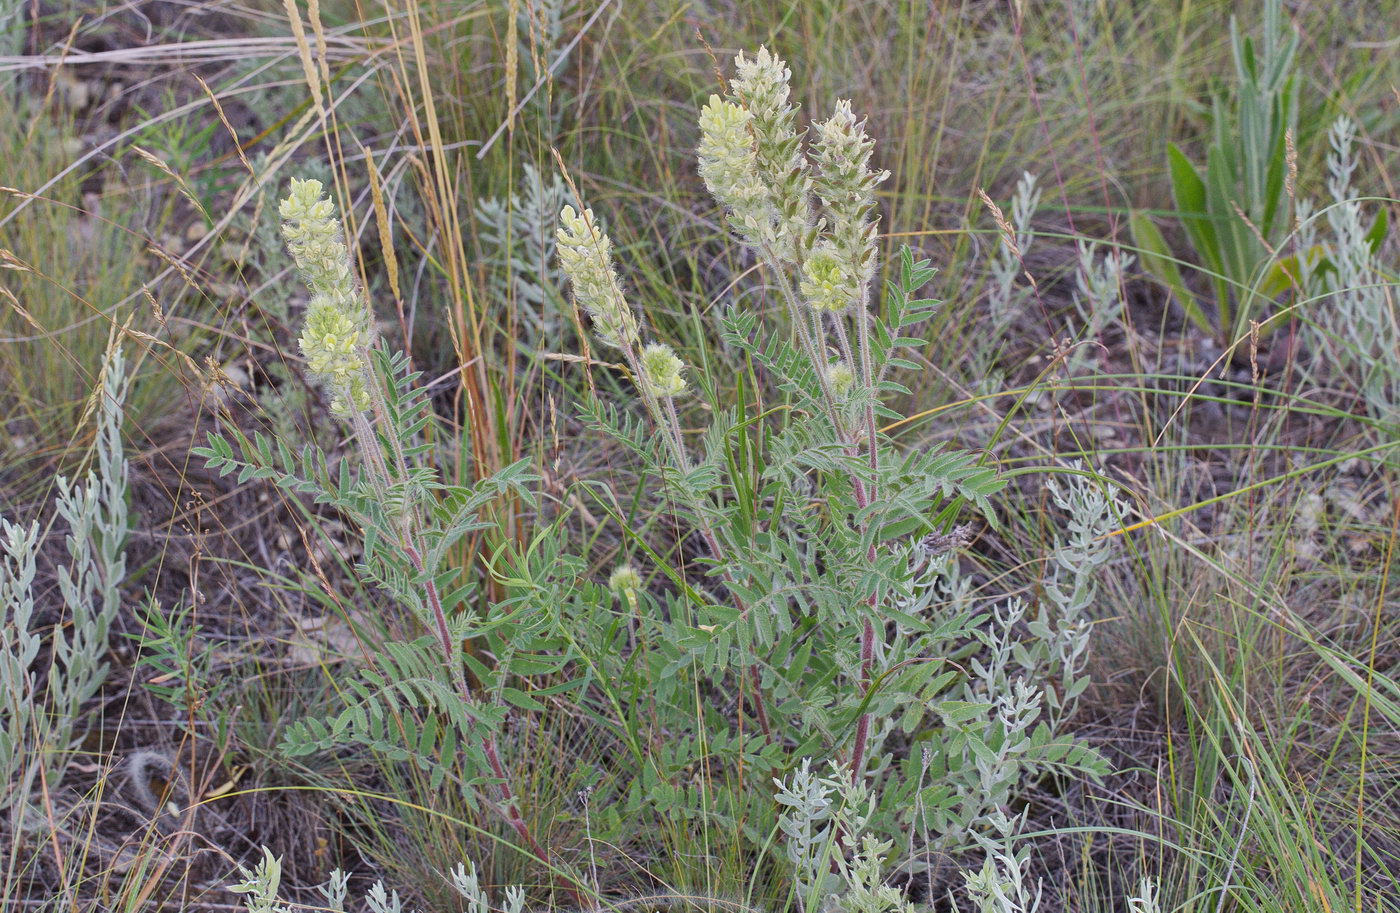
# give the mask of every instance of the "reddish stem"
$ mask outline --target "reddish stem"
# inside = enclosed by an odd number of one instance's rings
[[[871,677],[874,655],[875,628],[871,619],[867,617],[864,621],[861,643],[861,678],[863,689],[867,693],[871,685]],[[858,720],[851,761],[851,772],[853,780],[859,777],[864,763],[864,756],[868,740],[871,714],[865,711]]]
[[[750,666],[750,672],[754,687],[753,698],[753,706],[759,725],[767,740],[771,742],[772,738],[772,732],[762,695],[761,675],[759,667],[756,663]]]
[[[554,868],[549,852],[536,840],[520,810],[499,755],[495,734],[488,731],[481,739],[481,747],[496,778],[501,796],[501,810],[506,821],[529,850],[553,872]],[[463,697],[470,704],[475,702],[457,658],[452,639],[435,581],[428,579],[425,584],[427,598],[447,664]],[[571,901],[581,909],[593,909],[581,887],[566,875],[564,889]],[[419,574],[424,570],[422,558],[413,544],[404,543],[401,548]]]

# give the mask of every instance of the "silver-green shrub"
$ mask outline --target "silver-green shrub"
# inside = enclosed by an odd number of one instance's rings
[[[1354,186],[1356,123],[1344,115],[1330,127],[1327,186],[1330,204],[1316,216],[1310,203],[1299,203],[1297,248],[1303,253],[1290,259],[1306,299],[1316,302],[1317,321],[1326,335],[1324,342],[1333,355],[1333,364],[1343,372],[1353,376],[1373,418],[1389,423],[1395,423],[1397,398],[1400,393],[1400,372],[1395,363],[1400,346],[1393,306],[1394,284],[1387,280],[1376,255],[1386,227],[1382,213],[1369,218]],[[1324,222],[1328,231],[1319,238],[1319,222]]]
[[[5,713],[0,719],[0,767],[7,789],[0,806],[22,805],[38,773],[42,755],[32,735],[47,716],[37,702],[35,677],[31,667],[38,655],[41,644],[40,637],[31,627],[34,611],[33,584],[36,572],[39,532],[38,523],[25,526],[0,518],[4,565],[0,572],[0,597],[4,602],[6,615],[4,625],[0,627],[0,697],[4,702]]]
[[[5,612],[0,629],[0,757],[0,774],[7,788],[0,798],[0,810],[8,811],[10,834],[24,829],[39,815],[33,804],[40,779],[51,796],[61,785],[80,732],[81,706],[95,694],[105,678],[109,628],[121,605],[121,588],[126,578],[125,542],[129,532],[127,510],[128,467],[120,436],[128,383],[125,360],[119,348],[111,348],[102,370],[101,384],[94,394],[96,434],[92,469],[80,484],[59,476],[55,511],[65,527],[68,560],[56,569],[62,622],[53,626],[47,667],[37,668],[43,640],[35,629],[37,557],[41,541],[41,527],[37,520],[25,525],[0,517],[0,596]]]
[[[1081,324],[1076,335],[1089,341],[1097,340],[1108,327],[1119,320],[1124,306],[1123,293],[1123,277],[1136,259],[1113,247],[1100,257],[1098,243],[1081,240],[1077,244],[1078,260],[1076,274],[1076,288],[1073,299]],[[1071,373],[1091,360],[1090,350],[1083,347],[1077,347],[1070,356]]]
[[[1082,673],[1090,635],[1091,610],[1098,593],[1098,581],[1112,553],[1107,534],[1118,526],[1127,512],[1127,506],[1075,463],[1063,482],[1053,478],[1047,482],[1053,502],[1065,515],[1065,525],[1050,559],[1044,590],[1050,611],[1042,613],[1027,626],[1034,646],[1028,649],[1021,665],[1049,684],[1045,691],[1050,727],[1055,730],[1068,717],[1090,680]]]
[[[979,836],[979,841],[987,855],[982,868],[964,873],[965,887],[968,895],[977,906],[978,913],[1038,913],[1043,897],[1042,885],[1029,883],[1027,872],[1030,850],[1029,845],[1013,850],[1011,838],[1020,828],[1022,821],[1008,819],[1005,814],[999,812],[993,817],[994,833]]]
[[[480,233],[492,265],[491,287],[497,301],[515,300],[519,337],[523,347],[536,348],[553,344],[561,324],[560,315],[554,305],[563,283],[556,256],[556,221],[567,198],[564,182],[557,174],[547,181],[531,163],[523,166],[518,190],[505,198],[487,198],[477,204],[475,213],[481,227]]]
[[[1002,226],[998,226],[1001,237],[996,253],[991,263],[991,286],[989,294],[990,310],[995,322],[1000,325],[1011,319],[1020,303],[1024,300],[1025,290],[1017,288],[1017,280],[1025,271],[1025,261],[1035,240],[1031,222],[1041,197],[1036,175],[1024,171],[1017,183],[1009,220],[1010,234]]]
[[[240,865],[239,870],[242,879],[226,889],[243,897],[243,904],[249,913],[292,913],[296,910],[321,910],[333,913],[347,913],[348,873],[335,869],[319,889],[324,902],[313,905],[290,904],[281,900],[281,861],[264,847],[262,857],[251,869]],[[465,902],[460,913],[522,913],[525,901],[524,890],[516,885],[505,888],[503,904],[493,905],[480,883],[475,864],[469,861],[457,865],[445,879]],[[398,891],[386,888],[382,881],[376,881],[363,895],[363,909],[373,913],[406,913]]]
[[[865,780],[854,780],[835,762],[826,777],[817,777],[811,770],[810,760],[805,758],[789,780],[775,779],[776,800],[783,808],[778,821],[779,830],[787,837],[787,852],[794,871],[795,899],[799,910],[841,911],[845,913],[913,913],[914,908],[900,890],[888,884],[885,872],[894,841],[879,839],[868,830],[876,810],[876,798]]]

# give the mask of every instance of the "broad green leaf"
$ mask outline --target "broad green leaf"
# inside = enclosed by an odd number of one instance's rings
[[[1206,185],[1184,153],[1174,144],[1169,144],[1167,158],[1174,199],[1180,212],[1183,224],[1199,256],[1217,269],[1219,261],[1219,239],[1207,208]]]
[[[1214,335],[1215,331],[1205,312],[1188,290],[1178,266],[1162,234],[1146,211],[1134,210],[1129,215],[1129,226],[1144,267],[1160,281],[1164,283],[1182,306],[1188,318],[1203,332]]]
[[[970,721],[990,713],[993,705],[989,703],[954,700],[938,702],[933,708],[950,724],[956,724]]]

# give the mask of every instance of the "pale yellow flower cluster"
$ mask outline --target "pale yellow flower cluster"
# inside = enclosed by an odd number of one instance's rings
[[[812,252],[803,263],[799,285],[799,289],[808,305],[818,311],[838,313],[848,308],[853,301],[857,291],[857,285],[853,282],[845,264],[830,245],[823,245]]]
[[[685,392],[687,384],[683,376],[685,365],[669,345],[654,343],[646,346],[640,356],[641,379],[644,386],[651,395],[660,398],[672,398]]]
[[[735,58],[736,74],[731,83],[731,92],[751,115],[750,125],[758,166],[758,175],[772,197],[775,221],[774,255],[789,263],[799,263],[807,246],[814,223],[811,200],[812,183],[807,159],[802,148],[803,131],[797,130],[797,106],[790,102],[790,71],[783,60],[761,46],[752,60],[741,53]]]
[[[760,177],[760,167],[750,128],[752,115],[740,105],[713,95],[700,116],[701,139],[698,151],[699,171],[712,195],[728,210],[731,223],[738,232],[754,246],[771,248],[780,243],[775,224],[777,210],[769,188]]]
[[[835,111],[829,119],[816,125],[816,137],[812,147],[818,173],[814,183],[817,196],[821,199],[830,222],[829,242],[855,287],[863,289],[873,278],[877,264],[876,221],[873,217],[876,187],[890,176],[887,171],[873,172],[869,163],[874,141],[866,135],[863,122],[856,119],[848,100],[837,101]]]
[[[281,200],[279,211],[283,220],[282,231],[289,250],[308,285],[314,293],[353,298],[355,294],[355,284],[348,252],[341,238],[341,228],[333,202],[324,194],[321,181],[292,178],[286,199]]]
[[[643,580],[641,576],[631,565],[625,564],[617,566],[608,579],[608,587],[616,596],[632,596],[643,588]]]
[[[605,345],[631,351],[639,339],[637,318],[624,297],[620,281],[612,263],[612,242],[596,225],[592,210],[586,208],[581,215],[571,206],[565,205],[560,216],[560,226],[557,232],[559,263],[572,284],[575,300],[592,317],[594,333]]]
[[[725,207],[735,228],[746,241],[777,260],[797,267],[799,290],[813,310],[839,314],[862,300],[878,266],[874,190],[889,174],[870,169],[871,141],[845,101],[839,101],[831,118],[814,125],[811,163],[802,145],[806,132],[797,128],[797,107],[790,102],[790,71],[784,61],[762,47],[752,59],[739,53],[728,99],[713,96],[700,114],[700,173],[715,199]],[[822,204],[821,217],[816,215],[812,201],[813,191]]]
[[[349,254],[341,238],[341,228],[333,202],[322,194],[323,186],[319,181],[293,179],[287,197],[280,203],[283,236],[297,266],[313,294],[299,342],[309,370],[332,391],[332,412],[343,415],[369,407],[365,354],[373,341],[369,317],[351,270]]]
[[[364,344],[364,331],[334,297],[322,294],[314,297],[309,305],[299,344],[309,370],[326,384],[333,392],[332,409],[336,414],[345,414],[351,409],[363,410],[370,406],[364,379],[364,362],[360,347]]]
[[[855,381],[855,375],[850,365],[844,360],[838,360],[829,364],[826,375],[827,381],[836,396],[844,396],[849,392]]]
[[[658,400],[672,398],[685,392],[684,364],[669,346],[658,343],[649,344],[637,352],[640,335],[637,318],[623,295],[620,281],[612,262],[612,241],[596,227],[592,211],[587,209],[580,215],[572,206],[565,206],[561,213],[558,234],[558,256],[563,270],[570,280],[576,301],[592,318],[594,334],[605,344],[621,349],[638,372],[637,383],[648,396]]]

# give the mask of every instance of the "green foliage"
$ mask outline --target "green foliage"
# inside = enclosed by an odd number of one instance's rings
[[[432,464],[440,430],[406,358],[325,329],[303,332],[304,352],[335,351],[340,388],[358,384],[338,405],[355,438],[358,460],[331,461],[321,449],[230,429],[195,452],[222,475],[264,482],[352,517],[366,544],[357,572],[418,621],[423,635],[386,643],[341,684],[342,709],[292,724],[281,746],[290,756],[365,750],[381,764],[417,767],[435,791],[450,783],[472,805],[487,784],[502,790],[502,811],[529,848],[550,861],[523,826],[496,740],[514,714],[543,714],[549,697],[568,695],[576,713],[614,740],[631,762],[616,776],[623,814],[726,830],[740,837],[744,855],[757,859],[776,827],[799,843],[790,855],[801,890],[833,890],[836,908],[858,913],[903,913],[906,905],[881,879],[891,840],[918,831],[944,852],[985,834],[1030,776],[1104,770],[1094,753],[1055,729],[1082,690],[1083,619],[1104,550],[1093,542],[1108,511],[1086,512],[1056,573],[1069,575],[1052,601],[1059,612],[1030,621],[1024,601],[980,603],[958,580],[956,523],[967,505],[995,527],[995,501],[1007,482],[982,453],[938,445],[906,446],[880,429],[899,420],[925,339],[916,334],[941,306],[923,294],[936,272],[906,247],[887,271],[882,307],[867,306],[879,263],[873,191],[888,175],[869,168],[872,142],[845,102],[816,132],[811,180],[781,61],[763,51],[746,68],[745,90],[764,100],[754,131],[726,132],[726,168],[701,169],[749,213],[739,224],[790,306],[785,329],[764,329],[753,311],[732,307],[718,319],[718,339],[749,372],[771,383],[778,402],[758,411],[742,391],[737,408],[714,408],[696,446],[686,439],[678,418],[688,390],[715,388],[663,343],[652,342],[625,297],[608,239],[589,210],[562,209],[558,256],[597,337],[622,353],[645,417],[592,396],[578,406],[586,430],[617,441],[675,506],[675,519],[703,548],[698,572],[659,554],[645,531],[623,528],[674,589],[606,588],[588,581],[589,564],[570,553],[562,522],[544,527],[527,544],[501,544],[488,560],[494,595],[461,584],[452,548],[470,533],[509,543],[491,508],[507,498],[535,509],[534,478],[522,460],[469,485],[447,485]],[[312,224],[324,254],[302,260],[339,280],[345,325],[365,325],[331,206],[314,186],[298,183],[300,221],[286,229],[296,245]],[[814,759],[835,765],[824,789],[840,791],[846,811],[801,825],[783,822],[768,784]],[[830,259],[832,286],[812,299],[809,260]],[[840,885],[820,878],[809,856],[824,839]],[[1050,699],[1040,683],[1053,675],[1064,690]]]
[[[1289,163],[1288,136],[1297,141],[1298,105],[1293,64],[1299,38],[1284,23],[1281,0],[1266,0],[1261,43],[1241,34],[1237,21],[1231,19],[1231,42],[1235,71],[1234,104],[1219,96],[1215,99],[1212,118],[1214,134],[1203,166],[1193,163],[1175,143],[1168,147],[1167,165],[1177,209],[1200,266],[1212,281],[1215,315],[1188,291],[1160,234],[1141,212],[1130,223],[1145,266],[1167,284],[1196,327],[1227,345],[1239,337],[1269,303],[1258,283],[1293,225],[1288,186]]]
[[[499,637],[500,628],[510,626],[512,651],[548,653],[548,645],[528,636],[542,622],[519,597],[494,606],[481,606],[475,584],[454,585],[460,574],[449,562],[454,546],[469,534],[496,528],[489,509],[507,496],[530,502],[533,475],[521,460],[471,485],[447,485],[429,462],[434,419],[404,355],[381,351],[376,357],[388,427],[375,435],[385,454],[396,452],[406,461],[383,485],[343,459],[333,473],[323,450],[309,443],[299,453],[259,432],[249,439],[236,429],[209,435],[208,446],[193,450],[222,475],[237,473],[237,481],[266,480],[287,492],[342,511],[360,525],[366,546],[358,573],[412,612],[425,629],[434,630],[440,609],[450,642]],[[458,681],[463,669],[443,664],[442,641],[427,637],[384,645],[360,679],[346,682],[350,705],[328,723],[313,719],[294,724],[285,735],[284,747],[293,757],[345,743],[365,744],[395,760],[415,760],[438,784],[451,770],[467,794],[486,777],[478,743],[480,732],[498,729],[506,716],[501,700],[481,704],[463,696]],[[521,691],[505,685],[510,671],[476,664],[471,667],[486,694],[519,704],[527,700]],[[559,671],[562,661],[531,666],[539,675]],[[471,763],[465,769],[447,761],[461,754]],[[405,523],[414,522],[412,542],[405,539]],[[432,582],[437,609],[427,595]]]
[[[542,675],[559,671],[564,663],[539,660],[551,646],[530,639],[530,624],[513,625],[508,637],[497,630],[519,616],[531,621],[544,616],[516,594],[493,607],[478,598],[473,580],[463,584],[450,558],[464,536],[496,528],[490,509],[507,499],[530,505],[532,476],[521,460],[468,485],[447,485],[431,459],[438,432],[426,393],[404,354],[370,348],[372,314],[354,279],[334,205],[317,182],[295,181],[281,207],[284,236],[314,296],[301,339],[309,362],[331,353],[316,370],[337,396],[331,411],[349,424],[358,448],[359,466],[343,459],[334,473],[322,448],[308,443],[298,455],[285,443],[258,432],[250,439],[237,429],[209,435],[208,446],[192,450],[223,477],[236,472],[240,482],[266,479],[287,493],[338,509],[357,524],[364,539],[363,560],[355,567],[362,579],[377,586],[431,634],[428,638],[386,643],[362,678],[345,683],[350,705],[327,722],[311,719],[290,727],[282,748],[292,756],[353,745],[367,746],[392,764],[415,761],[437,788],[451,772],[469,802],[475,802],[477,785],[492,781],[503,800],[497,808],[533,853],[547,864],[548,856],[526,826],[498,755],[497,737],[507,703],[527,707],[533,699],[510,685],[513,656],[521,656],[520,667]],[[462,649],[468,641],[489,644],[498,663],[477,662]],[[329,309],[350,332],[329,328],[316,315]]]
[[[912,333],[936,313],[940,302],[920,296],[935,271],[906,247],[889,270],[883,309],[868,310],[862,271],[875,260],[868,198],[883,176],[865,169],[871,144],[846,106],[821,130],[815,184],[827,208],[808,234],[792,238],[786,229],[807,206],[801,133],[778,103],[768,124],[757,106],[753,139],[719,122],[726,103],[713,99],[702,116],[702,175],[789,305],[787,328],[764,329],[753,310],[731,307],[719,319],[720,340],[740,363],[775,387],[781,401],[762,410],[713,408],[696,455],[685,446],[674,410],[659,409],[644,383],[638,390],[658,432],[612,405],[586,400],[580,411],[586,426],[622,444],[666,491],[677,515],[703,542],[706,580],[680,574],[654,553],[659,570],[676,584],[675,596],[637,595],[638,641],[650,645],[641,662],[617,657],[614,641],[598,641],[589,662],[610,669],[613,693],[646,693],[653,725],[668,735],[629,793],[629,810],[651,807],[660,819],[732,820],[756,848],[766,841],[773,808],[725,784],[764,782],[816,759],[842,760],[843,779],[870,796],[860,827],[877,841],[850,859],[851,843],[832,854],[849,879],[845,903],[851,910],[886,910],[889,899],[875,889],[879,840],[918,832],[946,850],[981,831],[1028,777],[1047,772],[1104,772],[1096,755],[1049,726],[1040,679],[1062,669],[1069,692],[1050,703],[1064,712],[1083,687],[1076,663],[1086,632],[1080,620],[1099,550],[1075,539],[1087,557],[1063,560],[1080,575],[1064,600],[1063,618],[1028,630],[1021,601],[988,613],[955,584],[956,561],[943,554],[963,504],[995,524],[993,504],[1006,482],[978,453],[942,447],[906,448],[879,429],[903,418],[897,403],[912,393],[900,380],[921,369],[912,354],[926,342]],[[800,886],[818,881],[810,822],[778,825],[800,846],[789,849]],[[748,80],[785,81],[785,65],[761,50]],[[842,289],[817,288],[809,264],[818,258],[834,259]],[[725,696],[734,714],[695,708],[695,691]],[[849,372],[840,387],[833,383],[827,348],[837,350]],[[682,783],[702,764],[710,771],[702,795]],[[765,142],[784,167],[767,179],[761,166]],[[786,98],[786,85],[765,87],[765,98]],[[1081,524],[1098,533],[1101,515]]]

